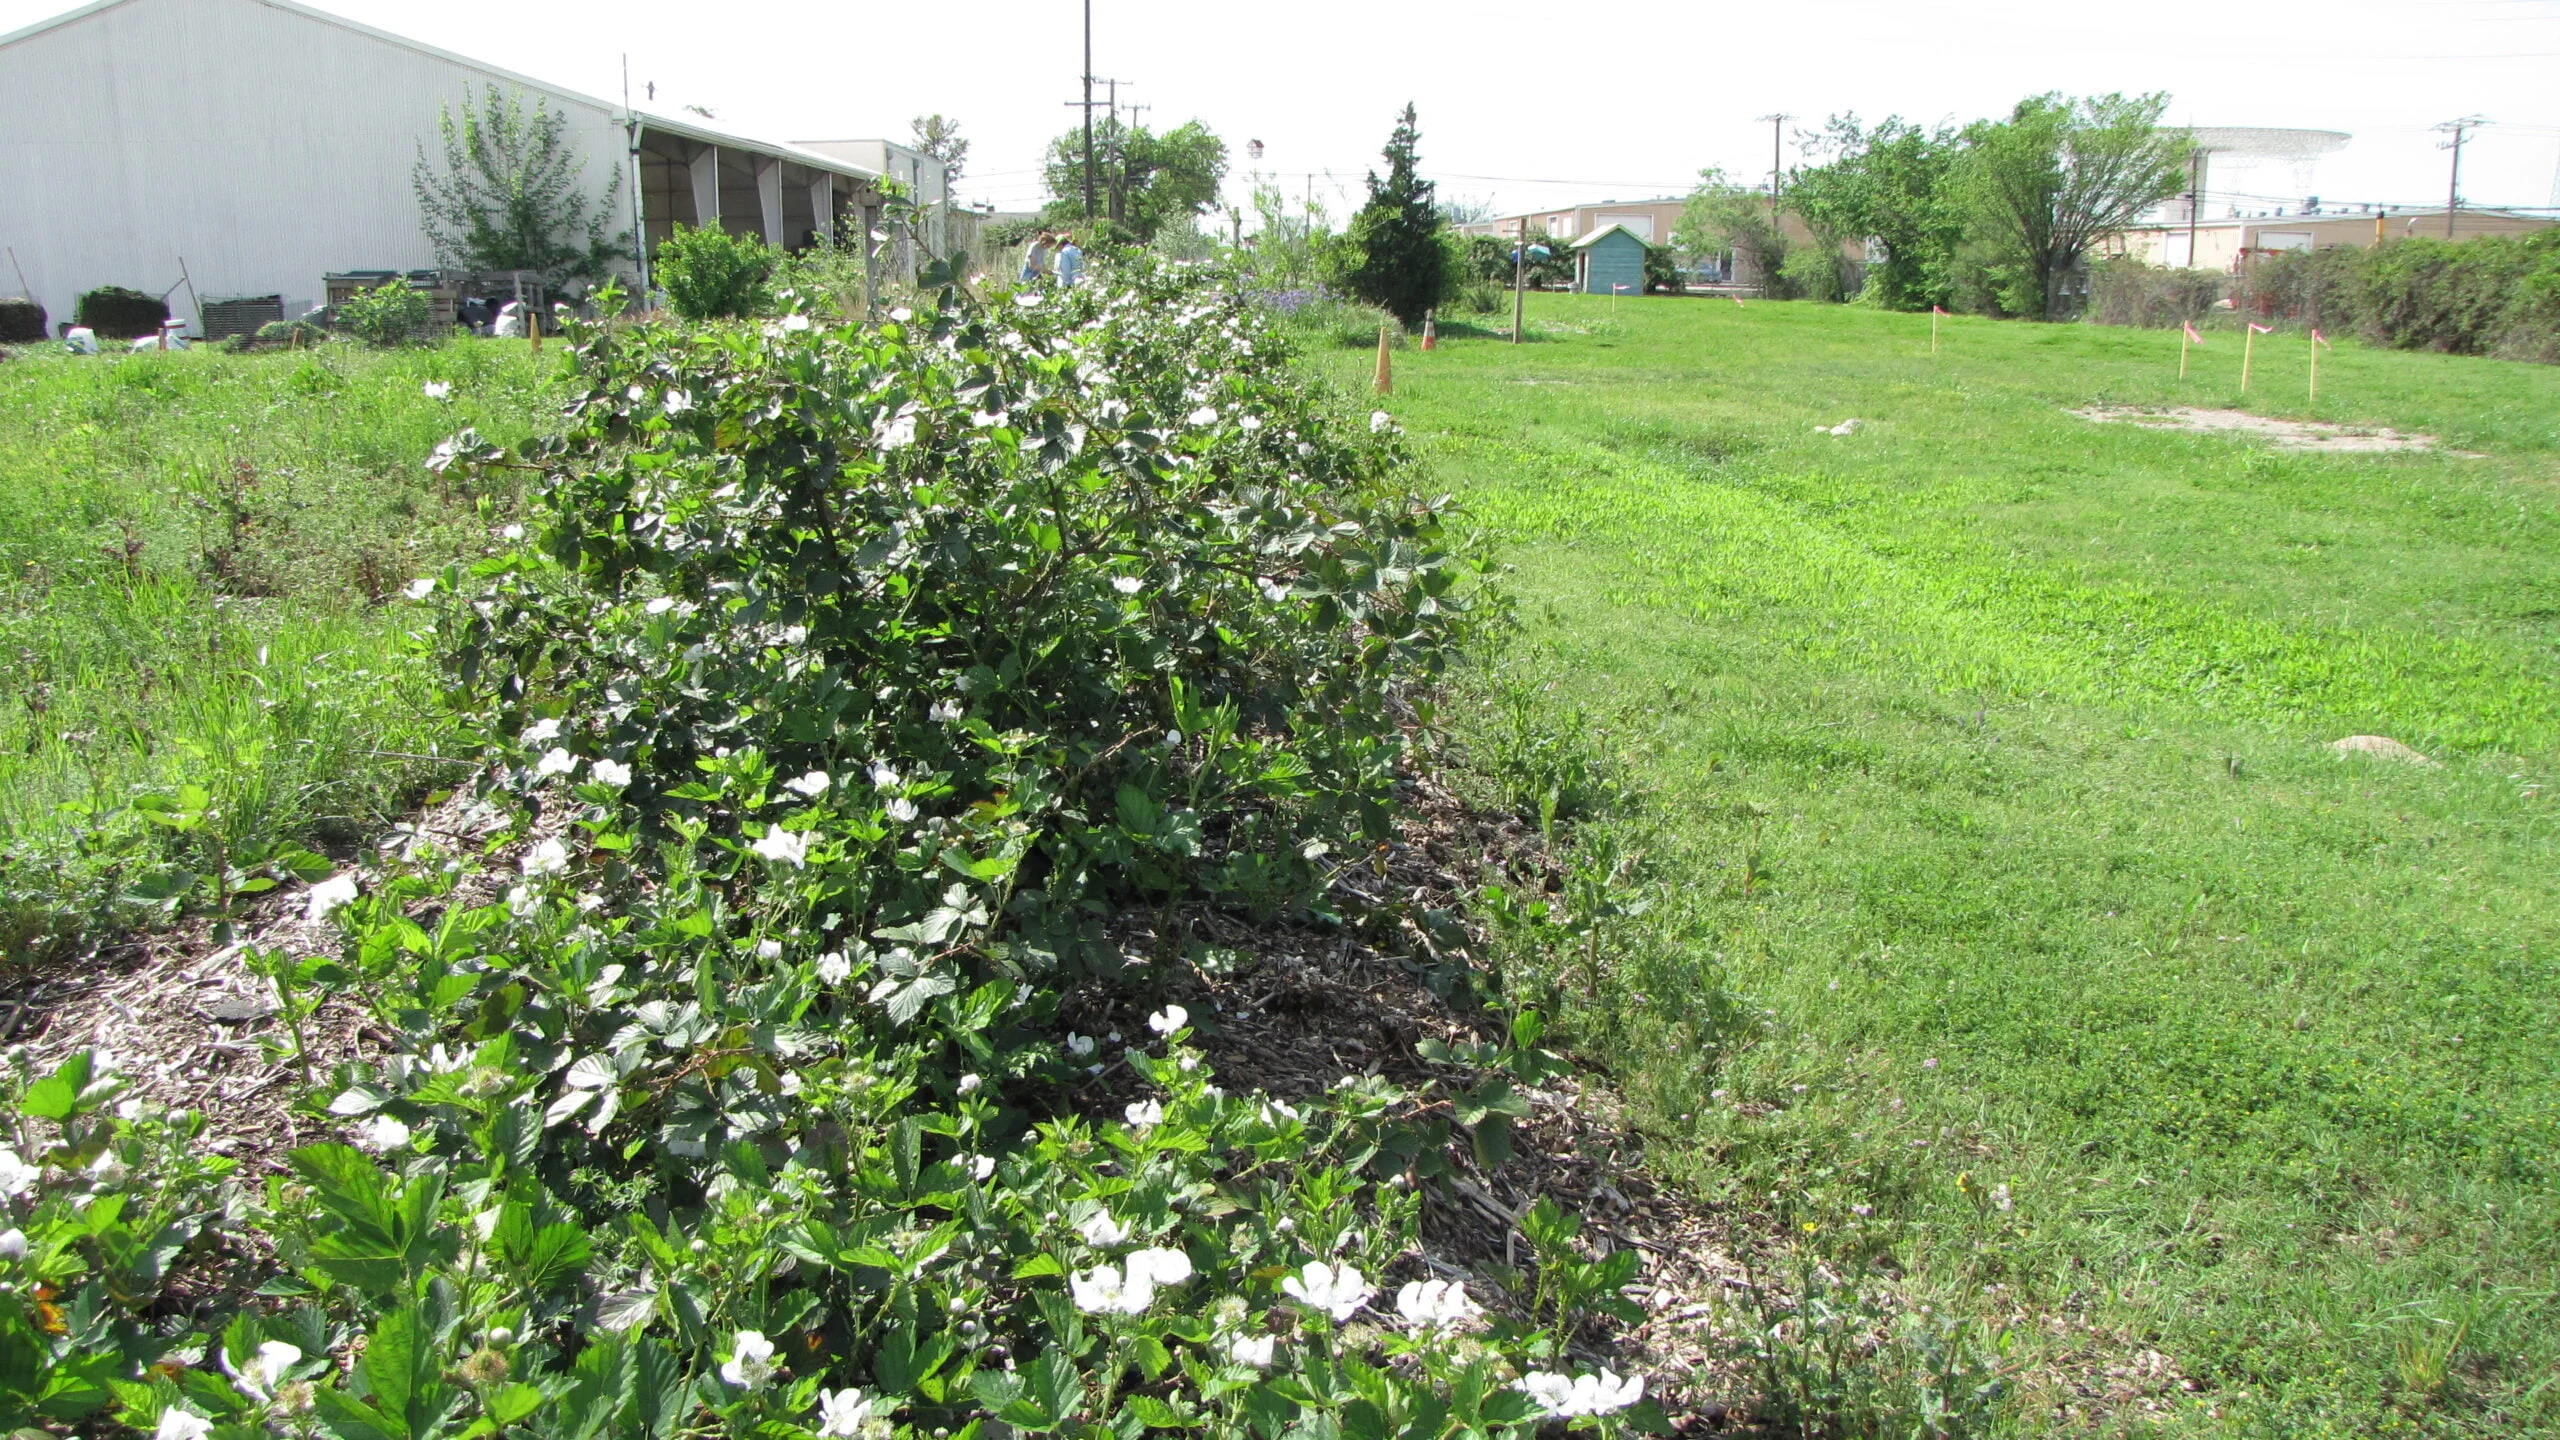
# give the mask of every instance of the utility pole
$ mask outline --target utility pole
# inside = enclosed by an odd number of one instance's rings
[[[2201,184],[2205,153],[2199,148],[2190,154],[2190,187],[2187,195],[2189,206],[2188,238],[2189,242],[2187,267],[2195,269],[2198,265],[2196,250],[2202,194]]]
[[[1784,122],[1796,117],[1781,113],[1757,118],[1762,122],[1771,123],[1773,127],[1772,154],[1772,165],[1770,193],[1772,214],[1774,219],[1778,204],[1782,177],[1782,139]]]
[[[1525,260],[1528,243],[1528,220],[1525,214],[1518,219],[1518,231],[1515,252],[1514,322],[1510,341],[1516,345],[1523,342],[1523,330],[1525,297]]]
[[[2452,140],[2438,147],[2452,151],[2446,222],[2446,239],[2455,239],[2455,225],[2459,202],[2459,173],[2461,150],[2468,131],[2489,123],[2475,114],[2434,126],[2435,131],[2450,133]]]
[[[1092,0],[1083,0],[1083,100],[1084,144],[1083,148],[1084,218],[1089,227],[1094,217],[1095,189],[1092,111],[1093,105]]]

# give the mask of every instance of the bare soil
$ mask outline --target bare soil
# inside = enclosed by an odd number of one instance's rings
[[[2265,440],[2278,448],[2322,453],[2363,454],[2427,452],[2440,448],[2434,436],[2382,427],[2355,427],[2275,418],[2238,411],[2177,407],[2164,410],[2122,406],[2088,406],[2069,413],[2099,423],[2131,423],[2156,428],[2237,435]],[[2446,452],[2473,458],[2472,452]]]

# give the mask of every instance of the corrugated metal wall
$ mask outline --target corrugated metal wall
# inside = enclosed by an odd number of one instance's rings
[[[0,243],[15,247],[30,286],[56,319],[68,318],[77,293],[109,283],[159,292],[178,282],[182,255],[199,296],[281,293],[289,314],[318,301],[324,272],[433,266],[411,181],[420,141],[435,151],[439,105],[457,105],[486,81],[480,72],[307,15],[248,0],[132,0],[0,49]],[[554,96],[599,195],[623,161],[623,129],[616,114]],[[189,314],[183,290],[172,306]]]

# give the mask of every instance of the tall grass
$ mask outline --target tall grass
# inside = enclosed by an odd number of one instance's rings
[[[0,706],[0,939],[15,956],[144,916],[120,902],[176,868],[203,869],[209,839],[234,860],[280,841],[342,846],[376,830],[438,774],[439,725],[428,682],[404,651],[400,590],[412,576],[486,549],[513,496],[468,493],[437,483],[421,463],[439,440],[468,424],[507,440],[537,424],[563,353],[533,359],[521,344],[486,342],[386,353],[337,346],[239,357],[211,351],[87,358],[26,351],[0,366],[0,569],[0,656],[10,667]],[[133,802],[190,783],[206,789],[214,811],[203,832],[184,838],[146,821]],[[449,400],[427,395],[428,382],[450,385]]]

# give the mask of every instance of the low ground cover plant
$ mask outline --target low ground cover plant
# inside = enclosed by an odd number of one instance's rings
[[[792,317],[703,331],[643,326],[577,335],[582,382],[565,435],[505,449],[459,434],[439,455],[447,474],[543,473],[522,546],[418,581],[454,702],[488,762],[466,848],[419,830],[306,892],[310,916],[341,938],[328,957],[251,956],[286,999],[324,993],[361,1008],[391,1057],[316,1074],[309,1099],[348,1139],[293,1151],[293,1173],[223,1217],[274,1245],[257,1304],[79,1350],[38,1311],[0,1388],[60,1419],[103,1411],[160,1436],[535,1437],[1136,1435],[1150,1429],[1282,1437],[1516,1435],[1551,1421],[1604,1430],[1647,1418],[1642,1383],[1570,1357],[1593,1316],[1626,1313],[1632,1255],[1587,1262],[1562,1214],[1538,1216],[1539,1285],[1507,1319],[1419,1261],[1415,1190],[1444,1164],[1446,1099],[1355,1076],[1296,1103],[1222,1088],[1181,999],[1183,948],[1128,949],[1111,921],[1136,908],[1178,936],[1185,905],[1324,913],[1337,867],[1363,862],[1388,816],[1414,683],[1435,673],[1466,633],[1455,589],[1469,567],[1437,505],[1409,491],[1393,424],[1320,406],[1286,372],[1281,335],[1246,302],[1139,266],[1124,284],[977,306],[955,296],[859,332]],[[51,1197],[98,1185],[92,1125],[27,1163],[20,1192]],[[186,1124],[140,1109],[105,1126],[130,1183],[193,1215],[181,1170],[151,1167],[121,1127]],[[112,1100],[81,1062],[22,1091],[29,1115]],[[1531,1015],[1472,1062],[1542,1076]],[[95,1306],[124,1324],[147,1296]]]
[[[404,282],[396,280],[357,293],[338,307],[338,323],[349,333],[370,345],[385,347],[419,342],[430,337],[433,326],[433,303],[429,294]]]

